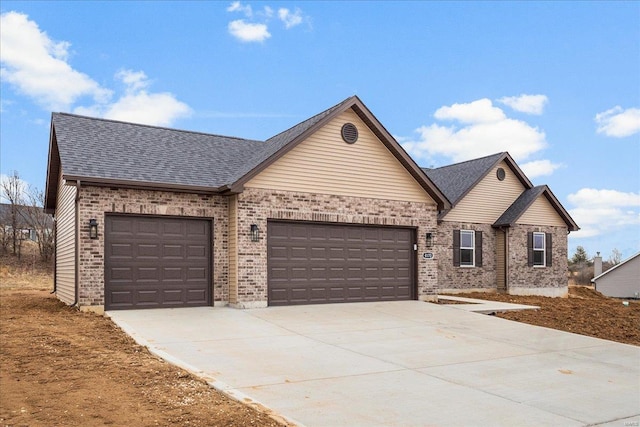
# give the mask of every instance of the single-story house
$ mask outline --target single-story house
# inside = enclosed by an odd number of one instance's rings
[[[591,280],[597,291],[607,296],[619,298],[640,298],[640,251],[630,257],[595,277]]]
[[[54,217],[57,229],[55,290],[59,299],[88,310],[225,305],[242,308],[282,305],[420,299],[433,299],[440,292],[442,268],[451,256],[439,247],[454,245],[439,232],[451,213],[461,211],[442,187],[416,164],[358,97],[354,96],[264,141],[258,141],[57,113],[52,114],[45,207]],[[539,265],[539,234],[532,234],[532,264],[519,253],[509,262],[509,275],[525,274],[528,288],[548,287],[553,289],[566,285],[566,232],[578,228],[547,188],[532,187],[522,172],[516,173],[523,190],[500,213],[508,216],[496,222],[496,230],[514,230],[505,242],[516,246],[531,233],[551,233],[554,239],[542,238],[544,265]],[[535,215],[548,204],[564,222],[531,226],[522,217]],[[470,288],[497,288],[495,274],[478,275],[479,286],[468,282]],[[486,238],[483,249],[488,271],[492,250],[496,237]],[[460,259],[468,260],[466,233],[461,233]],[[503,152],[497,165],[515,162]],[[464,229],[472,229],[476,219],[470,218]]]

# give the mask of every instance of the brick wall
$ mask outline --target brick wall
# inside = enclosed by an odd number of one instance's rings
[[[549,296],[565,296],[568,290],[567,277],[568,266],[567,251],[567,227],[541,226],[517,225],[509,228],[508,245],[509,249],[508,258],[509,267],[508,272],[508,291],[512,294],[533,294]],[[528,267],[527,232],[539,232],[552,233],[552,267]]]
[[[435,204],[369,199],[364,198],[253,189],[250,188],[238,195],[238,307],[258,307],[267,305],[267,223],[269,219],[397,226],[408,226],[417,228],[418,253],[431,250],[425,247],[425,232],[436,232],[436,217],[437,213]],[[437,285],[437,259],[426,260],[418,256],[417,267],[418,297],[424,300],[436,294]],[[261,232],[260,242],[250,242],[249,230],[251,224],[257,224]]]
[[[141,215],[164,215],[209,218],[213,219],[213,240],[212,244],[213,264],[213,295],[214,301],[228,302],[228,201],[226,197],[183,193],[97,187],[80,187],[79,219],[79,306],[104,306],[104,235],[105,213],[127,213]],[[89,221],[92,217],[98,220],[98,239],[92,241],[89,237]]]
[[[496,252],[495,248],[496,232],[489,224],[484,224],[442,221],[438,227],[436,246],[438,255],[438,284],[439,292],[444,293],[467,291],[496,291]],[[454,267],[453,262],[453,232],[455,230],[467,230],[482,231],[482,267]]]

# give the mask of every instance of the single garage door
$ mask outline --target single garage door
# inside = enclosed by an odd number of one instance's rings
[[[268,222],[268,287],[269,305],[285,305],[397,300],[414,299],[414,230],[407,228],[379,227],[292,222]]]
[[[211,224],[209,220],[123,215],[106,216],[105,227],[105,306],[106,310],[204,306],[210,305],[210,272]]]

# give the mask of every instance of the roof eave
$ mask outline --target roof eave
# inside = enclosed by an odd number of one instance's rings
[[[139,181],[105,178],[94,177],[65,174],[64,179],[71,185],[76,185],[78,181],[84,186],[110,187],[128,189],[141,189],[158,191],[185,192],[201,194],[217,194],[221,192],[222,187],[214,187],[178,184],[155,182]]]
[[[422,187],[436,203],[439,210],[447,210],[451,208],[452,204],[440,190],[404,149],[386,129],[382,124],[356,95],[355,102],[352,107],[358,116],[365,122],[378,138]]]
[[[552,205],[556,211],[563,219],[567,225],[569,231],[577,231],[581,229],[555,196],[548,186],[545,184],[545,189],[542,193]]]

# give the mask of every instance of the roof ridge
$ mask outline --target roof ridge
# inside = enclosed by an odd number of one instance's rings
[[[217,134],[183,129],[173,128],[162,126],[158,126],[140,123],[130,122],[119,120],[102,118],[63,112],[53,112],[52,116],[60,115],[91,120],[136,126],[162,130],[208,136],[227,138],[245,141],[256,142],[266,142],[263,140],[257,140],[244,138],[240,137]]]
[[[475,158],[459,162],[434,168],[428,168],[424,167],[423,169],[434,170],[455,166],[462,165],[466,163],[475,162],[486,159],[496,156],[500,156],[509,153],[506,151],[502,151],[504,152],[500,152],[489,155],[483,156],[484,157]]]
[[[272,140],[281,135],[302,124],[311,121],[321,115],[325,114],[331,110],[335,109],[340,106],[344,104],[348,101],[357,99],[357,96],[353,95],[340,102],[302,121],[295,124],[273,136],[269,137],[265,142]]]

